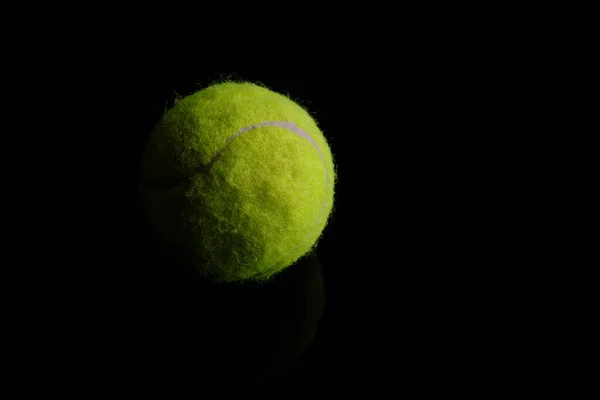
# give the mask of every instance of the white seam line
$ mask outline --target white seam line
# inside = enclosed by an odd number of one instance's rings
[[[305,241],[307,237],[313,234],[323,216],[325,210],[327,194],[327,190],[329,187],[329,176],[323,155],[320,148],[311,136],[292,122],[280,121],[267,121],[261,123],[255,124],[242,128],[228,139],[223,148],[218,154],[213,157],[207,167],[213,164],[220,156],[227,146],[227,144],[243,133],[260,127],[269,126],[276,126],[285,128],[303,138],[313,145],[317,151],[323,163],[326,179],[326,190],[320,213],[315,223],[299,244],[284,257],[287,257],[294,253]]]

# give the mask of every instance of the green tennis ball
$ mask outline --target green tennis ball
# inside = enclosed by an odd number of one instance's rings
[[[257,281],[266,280],[292,264],[315,248],[332,210],[336,177],[332,154],[327,142],[317,124],[305,109],[287,97],[251,83],[226,82],[211,86],[182,99],[166,112],[152,133],[142,157],[141,168],[143,203],[148,220],[163,240],[210,279],[225,282],[252,280]]]

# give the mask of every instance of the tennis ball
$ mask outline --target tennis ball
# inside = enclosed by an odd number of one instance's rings
[[[222,282],[267,280],[314,249],[332,210],[336,177],[332,154],[327,142],[315,121],[305,109],[286,96],[249,82],[226,82],[214,85],[181,99],[165,113],[154,129],[143,153],[141,162],[142,202],[149,223],[165,243],[208,278]]]

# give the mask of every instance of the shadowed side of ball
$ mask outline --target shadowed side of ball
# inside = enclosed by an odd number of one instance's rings
[[[285,96],[254,84],[229,82],[215,85],[184,98],[165,114],[153,132],[144,153],[141,166],[143,201],[148,219],[155,230],[172,248],[176,248],[207,277],[219,281],[265,280],[293,263],[314,248],[326,224],[333,206],[335,173],[331,151],[317,124],[306,110]]]

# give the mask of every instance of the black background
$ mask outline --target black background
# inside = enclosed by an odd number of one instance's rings
[[[542,309],[554,313],[534,290],[543,287],[563,293],[562,285],[545,285],[538,280],[548,271],[538,258],[561,250],[534,247],[539,228],[553,227],[554,210],[545,213],[547,200],[531,196],[541,175],[553,183],[556,175],[538,155],[564,160],[560,151],[539,149],[549,138],[561,143],[568,128],[550,135],[564,110],[553,110],[571,96],[558,96],[555,69],[559,43],[572,44],[566,38],[547,40],[537,22],[556,19],[512,9],[477,10],[425,5],[423,12],[404,9],[397,13],[382,9],[326,15],[322,9],[306,8],[310,14],[293,32],[302,35],[300,46],[262,18],[227,24],[225,15],[173,7],[176,17],[152,18],[138,7],[131,13],[99,8],[73,17],[73,10],[64,10],[68,23],[36,9],[52,26],[38,25],[30,11],[23,14],[37,29],[17,23],[8,27],[2,87],[17,89],[3,97],[14,107],[3,113],[4,221],[6,240],[1,286],[6,296],[3,324],[7,363],[20,389],[69,389],[91,393],[130,386],[137,393],[165,384],[171,388],[189,383],[197,393],[214,381],[233,389],[238,380],[216,373],[200,355],[203,343],[194,344],[195,288],[205,286],[162,258],[139,220],[135,192],[140,154],[154,124],[178,92],[182,96],[225,76],[259,81],[307,102],[330,142],[338,170],[335,211],[318,250],[324,279],[326,304],[315,341],[300,366],[277,378],[287,388],[385,389],[386,393],[463,392],[484,388],[483,395],[530,380],[536,361],[552,359],[554,343],[534,353],[544,335],[526,330]],[[249,36],[260,25],[270,30],[261,40]],[[329,34],[313,30],[322,18]],[[546,42],[550,56],[535,60]],[[150,24],[153,36],[135,24]],[[573,262],[561,263],[557,277]],[[200,26],[210,29],[208,34],[195,31]],[[257,296],[267,305],[272,296]],[[186,24],[183,13],[196,20]]]

